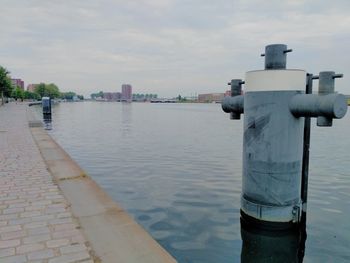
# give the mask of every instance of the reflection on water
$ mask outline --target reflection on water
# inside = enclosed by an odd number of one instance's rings
[[[241,235],[243,243],[242,245],[241,260],[242,263],[299,263],[303,262],[304,253],[306,237],[306,229],[303,223],[300,227],[282,231],[262,229],[248,224],[243,220],[241,218]]]
[[[52,130],[52,114],[50,113],[43,113],[43,117],[44,127],[45,130]]]
[[[130,136],[130,134],[132,131],[132,103],[124,102],[121,103],[122,107],[121,110],[121,114],[122,122],[121,120],[122,133],[123,137]]]
[[[255,251],[251,248],[256,241],[263,247],[270,242],[276,244],[287,244],[295,249],[297,237],[287,235],[281,240],[263,236],[257,238],[256,233],[241,230],[240,223],[241,164],[242,156],[242,121],[232,122],[217,104],[188,104],[112,103],[85,102],[81,103],[63,103],[53,108],[54,129],[50,133],[75,160],[119,203],[165,248],[181,263],[225,263],[240,262],[241,258],[250,259],[249,254],[243,252]],[[350,167],[349,156],[350,142],[347,132],[350,128],[350,113],[342,121],[335,120],[332,129],[319,128],[313,124],[311,138],[308,215],[307,229],[308,235],[304,258],[304,262],[350,262],[350,226],[349,222],[350,208]],[[290,259],[296,259],[294,251],[288,250],[282,253],[290,253]],[[241,233],[244,243],[242,247]]]

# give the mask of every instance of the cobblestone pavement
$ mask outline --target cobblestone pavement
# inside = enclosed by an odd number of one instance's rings
[[[89,263],[93,262],[87,242],[83,235],[78,223],[73,217],[67,202],[48,171],[30,132],[26,115],[27,104],[11,103],[0,107],[0,259],[1,263],[43,262],[54,263],[80,262]]]

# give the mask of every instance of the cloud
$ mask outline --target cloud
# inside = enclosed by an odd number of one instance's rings
[[[350,2],[338,0],[331,3],[316,0],[308,1],[216,0],[147,0],[115,1],[110,0],[96,1],[63,1],[25,0],[13,1],[5,0],[2,6],[3,14],[0,18],[0,63],[11,71],[12,75],[23,78],[27,84],[43,81],[57,83],[62,90],[75,90],[86,95],[96,90],[119,90],[122,83],[130,82],[138,92],[158,93],[162,96],[172,96],[206,92],[217,92],[225,90],[227,80],[237,77],[243,78],[247,70],[262,68],[263,60],[259,56],[263,51],[265,45],[272,43],[285,43],[295,51],[289,55],[288,66],[295,68],[304,68],[312,72],[333,69],[343,72],[346,78],[350,78],[349,62],[350,36]],[[345,79],[337,84],[337,89],[346,93]]]

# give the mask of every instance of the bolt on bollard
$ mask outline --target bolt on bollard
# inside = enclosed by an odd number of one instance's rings
[[[287,53],[293,51],[282,44],[266,45],[265,52],[265,69],[246,72],[245,81],[238,79],[231,80],[231,97],[225,97],[222,103],[222,108],[225,112],[230,113],[232,119],[240,119],[240,114],[244,114],[243,159],[242,193],[241,198],[241,217],[245,220],[278,228],[287,228],[300,222],[303,203],[306,208],[307,186],[307,174],[308,162],[308,155],[303,154],[309,146],[305,147],[304,135],[305,118],[316,117],[318,126],[331,126],[333,118],[341,118],[346,114],[347,106],[345,96],[334,92],[334,78],[343,76],[332,72],[319,72],[319,95],[312,94],[312,80],[318,78],[299,69],[286,69]],[[245,94],[241,95],[241,86],[245,82]]]

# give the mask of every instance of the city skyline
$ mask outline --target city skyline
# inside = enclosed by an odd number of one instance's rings
[[[86,96],[97,90],[116,87],[116,83],[133,83],[134,91],[141,90],[146,93],[156,93],[163,97],[226,91],[226,83],[233,78],[243,78],[247,69],[263,69],[263,59],[258,59],[265,45],[273,43],[284,43],[294,50],[288,56],[288,68],[301,68],[317,75],[319,71],[332,70],[344,74],[344,78],[337,81],[336,90],[348,94],[347,84],[350,79],[350,17],[350,1],[336,0],[330,4],[320,0],[308,1],[240,1],[222,0],[216,1],[152,0],[132,2],[103,0],[98,2],[90,0],[82,2],[74,1],[67,4],[57,1],[13,1],[5,0],[2,6],[3,14],[0,18],[0,33],[3,40],[0,44],[0,63],[11,72],[11,76],[22,79],[27,83],[55,83],[64,91],[74,90]]]

